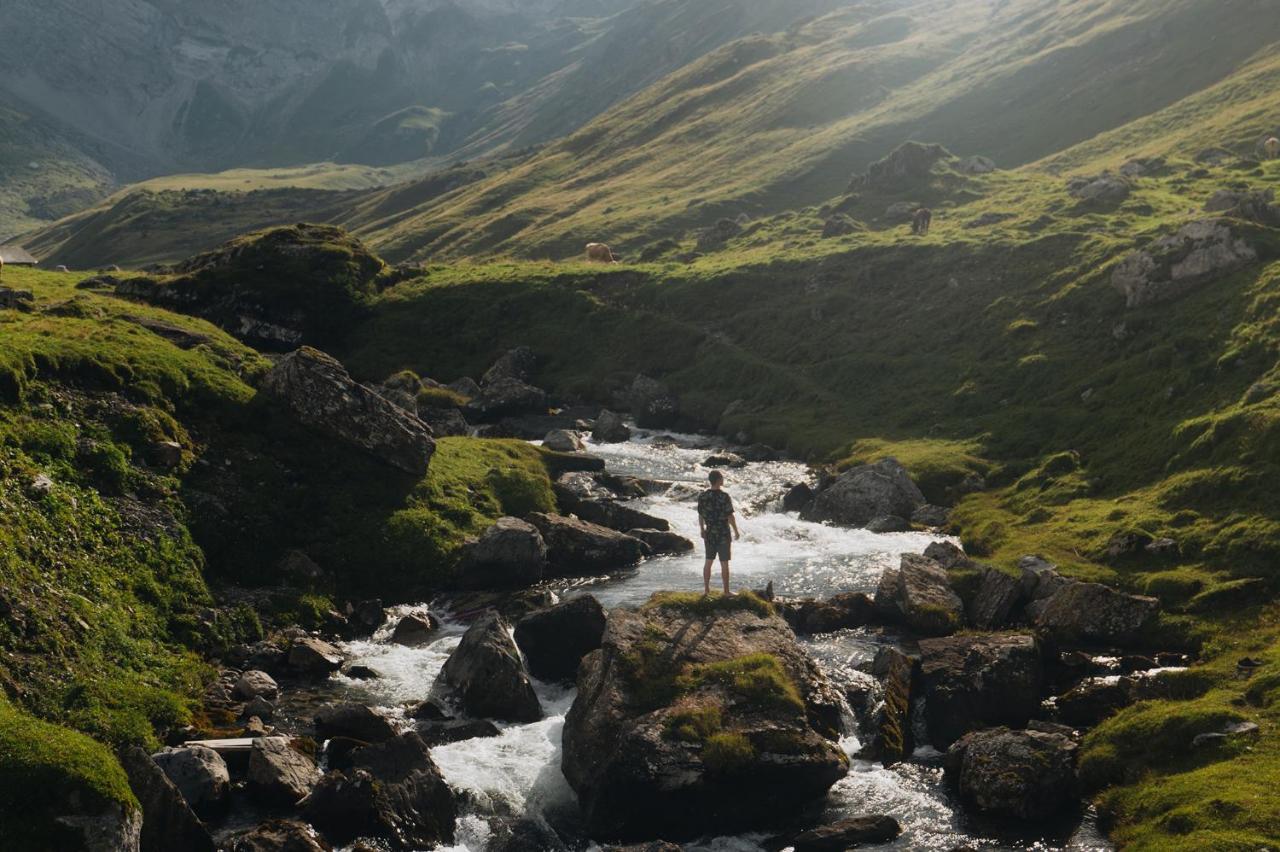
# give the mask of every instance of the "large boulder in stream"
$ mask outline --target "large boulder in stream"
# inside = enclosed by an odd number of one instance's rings
[[[428,849],[452,842],[458,808],[455,795],[445,782],[424,741],[415,733],[410,732],[379,744],[355,749],[349,756],[349,768],[328,773],[308,798],[305,813],[307,819],[337,843],[348,843],[359,837],[379,838],[392,850]]]
[[[1032,821],[1047,819],[1077,804],[1076,777],[1077,744],[1066,735],[1035,730],[1020,731],[1002,727],[968,734],[947,751],[945,775],[967,806],[985,815]]]
[[[517,645],[524,655],[530,672],[540,679],[548,681],[573,682],[583,657],[600,647],[607,617],[603,607],[593,596],[586,595],[526,616],[516,626],[514,636]]]
[[[289,739],[285,737],[261,737],[254,740],[250,756],[247,774],[248,787],[257,802],[273,806],[291,807],[308,794],[322,776],[312,759],[293,747]]]
[[[610,613],[601,648],[586,656],[578,672],[578,694],[565,720],[562,770],[576,792],[590,835],[627,842],[658,836],[675,839],[740,832],[820,799],[848,770],[848,759],[837,744],[841,699],[770,604],[748,592],[724,599],[667,593],[656,595],[638,611],[618,609]]]
[[[332,848],[311,826],[292,820],[272,820],[236,835],[228,847],[229,852],[331,852]],[[171,847],[175,849],[183,847]]]
[[[573,518],[543,513],[532,513],[528,519],[541,533],[548,547],[548,577],[576,577],[605,575],[632,567],[651,554],[648,545],[636,538],[602,526]]]
[[[533,722],[542,718],[542,711],[507,622],[496,614],[489,614],[474,623],[465,633],[461,642],[446,661],[439,679],[453,690],[463,710],[470,716],[516,722]]]
[[[848,469],[820,490],[811,504],[802,513],[803,519],[816,522],[828,522],[843,526],[865,527],[876,519],[891,516],[910,518],[917,509],[926,504],[924,496],[899,462],[891,457],[872,463]]]
[[[1043,673],[1040,649],[1035,637],[1024,634],[992,634],[926,639],[920,641],[920,671],[919,682],[930,739],[937,748],[945,748],[968,732],[979,728],[1000,725],[1022,726],[1039,710]]]
[[[194,812],[203,817],[219,815],[225,810],[230,790],[230,776],[226,763],[218,753],[204,746],[194,745],[183,747],[168,747],[152,755],[152,759],[181,793]]]
[[[409,474],[420,477],[426,474],[435,449],[431,429],[417,417],[385,399],[373,390],[354,381],[340,363],[329,355],[309,347],[303,347],[280,359],[262,381],[260,391],[284,406],[302,424],[341,442],[360,448],[376,458]]]
[[[142,823],[139,852],[164,852],[181,849],[185,852],[214,852],[214,843],[207,829],[191,809],[180,791],[144,750],[135,746],[121,752],[120,761],[126,773],[130,787],[142,807]]]
[[[881,615],[888,620],[901,622],[917,633],[928,636],[948,635],[963,626],[964,604],[952,588],[946,570],[934,560],[920,554],[902,554],[899,568],[886,570],[882,576],[875,597],[875,604]]]

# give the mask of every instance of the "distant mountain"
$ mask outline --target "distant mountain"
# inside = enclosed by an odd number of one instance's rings
[[[326,161],[382,166],[417,161],[428,164],[548,141],[575,129],[623,98],[726,41],[838,5],[837,0],[735,1],[720,0],[324,0],[196,2],[192,0],[9,0],[0,32],[0,236],[75,211],[122,183],[178,172],[207,172],[242,166],[271,168]]]

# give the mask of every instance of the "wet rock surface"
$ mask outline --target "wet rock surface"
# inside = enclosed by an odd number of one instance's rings
[[[531,722],[542,718],[542,710],[531,684],[518,648],[510,635],[510,628],[506,621],[496,614],[490,614],[477,621],[468,629],[461,642],[446,662],[439,679],[452,690],[462,708],[471,716],[517,722]]]

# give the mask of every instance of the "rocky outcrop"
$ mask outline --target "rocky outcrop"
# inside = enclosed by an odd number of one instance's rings
[[[320,779],[320,773],[312,759],[293,747],[286,737],[263,737],[255,740],[250,755],[247,776],[248,789],[259,802],[274,806],[291,807],[307,795]]]
[[[968,622],[974,627],[981,630],[996,630],[1008,625],[1021,606],[1024,599],[1024,589],[1019,579],[991,567],[984,567],[978,587],[967,607]]]
[[[668,521],[629,507],[615,499],[614,493],[599,482],[597,476],[586,472],[570,472],[559,477],[553,487],[560,509],[575,515],[582,520],[622,532],[634,529],[647,529],[667,531],[671,528]]]
[[[719,607],[697,614],[681,599],[656,598],[639,611],[611,611],[601,648],[585,657],[578,675],[578,694],[565,722],[562,769],[578,797],[590,834],[626,840],[657,836],[677,838],[738,832],[819,798],[847,771],[847,760],[836,743],[840,702],[831,686],[796,641],[790,629],[757,598],[726,599]]]
[[[1225,222],[1213,218],[1183,225],[1176,233],[1160,238],[1142,250],[1130,253],[1112,269],[1111,285],[1125,296],[1127,308],[1137,308],[1171,299],[1222,276],[1235,271],[1257,260],[1257,252],[1242,239],[1237,237]]]
[[[440,680],[452,689],[464,711],[470,716],[516,722],[532,722],[542,718],[542,710],[531,684],[518,648],[511,637],[509,625],[499,615],[491,614],[476,622],[468,629],[461,642],[447,660],[440,674]]]
[[[852,234],[865,229],[860,223],[843,213],[838,213],[828,218],[824,223],[821,235],[823,239],[831,239]]]
[[[669,531],[650,529],[630,529],[627,534],[646,543],[652,556],[689,553],[695,549],[694,542],[676,533]]]
[[[812,504],[801,514],[805,520],[857,527],[864,527],[877,518],[888,516],[909,517],[927,501],[899,462],[891,457],[871,464],[863,465],[847,470],[819,491]]]
[[[459,558],[458,582],[465,588],[525,588],[541,581],[547,568],[548,548],[539,530],[530,523],[514,518],[501,518],[475,540],[464,545]]]
[[[979,175],[993,173],[996,169],[996,163],[990,158],[980,155],[973,155],[961,160],[956,166],[957,170],[963,174],[974,175]]]
[[[343,737],[366,743],[378,743],[393,738],[398,733],[395,727],[385,716],[362,704],[351,702],[345,702],[328,705],[318,710],[314,722],[317,737],[320,741],[339,737]]]
[[[533,513],[528,519],[541,533],[548,549],[548,576],[565,577],[602,575],[616,572],[633,566],[649,555],[648,546],[638,539],[592,523],[556,515]]]
[[[882,159],[871,164],[865,174],[855,179],[851,185],[850,189],[892,190],[908,189],[928,178],[937,162],[952,158],[951,153],[941,145],[910,141],[904,143]]]
[[[592,433],[592,439],[599,443],[623,443],[631,439],[631,432],[621,415],[609,410],[602,410],[596,420]]]
[[[538,366],[538,358],[531,348],[521,345],[502,354],[482,377],[481,382],[482,387],[496,383],[503,380],[510,379],[527,383],[532,381]]]
[[[547,681],[573,682],[582,658],[600,647],[607,617],[603,608],[595,598],[588,594],[542,611],[533,613],[520,620],[515,629],[514,638],[527,663],[530,672],[539,679]]]
[[[543,440],[543,444],[547,449],[558,452],[570,453],[583,452],[587,449],[582,437],[575,431],[564,429],[554,429],[547,433]]]
[[[887,619],[903,623],[915,632],[928,636],[940,636],[954,632],[962,626],[964,615],[963,603],[951,586],[946,570],[934,560],[915,554],[902,554],[899,568],[886,570],[882,577],[875,596],[875,605],[880,614]]]
[[[236,835],[228,847],[230,852],[331,852],[332,848],[311,826],[292,820],[272,820]]]
[[[180,849],[192,852],[214,852],[214,844],[208,830],[194,813],[180,791],[145,751],[133,746],[121,753],[120,762],[127,775],[130,787],[141,806],[142,824],[139,847],[140,852],[167,852]]]
[[[1083,204],[1106,205],[1117,204],[1126,200],[1132,192],[1133,186],[1129,180],[1123,177],[1104,173],[1100,175],[1076,177],[1068,181],[1068,192],[1070,196]]]
[[[279,691],[277,683],[268,673],[258,670],[248,670],[241,674],[233,689],[233,696],[246,701],[260,696],[269,701],[274,701],[278,696]]]
[[[864,593],[841,593],[824,600],[810,599],[778,602],[778,606],[784,617],[797,633],[810,635],[834,632],[843,629],[853,629],[864,626],[876,618],[876,608],[872,599]]]
[[[225,762],[218,753],[204,746],[193,745],[184,747],[170,747],[152,755],[152,759],[181,793],[184,799],[196,814],[205,817],[218,815],[225,809],[230,788],[230,776]]]
[[[873,664],[873,673],[881,678],[883,702],[879,715],[878,735],[874,750],[878,751],[885,766],[889,766],[907,758],[911,753],[913,746],[913,734],[911,720],[911,704],[913,697],[914,678],[916,662],[896,647],[885,646],[878,652]]]
[[[1016,731],[1006,727],[970,733],[950,747],[946,759],[946,777],[954,786],[965,804],[983,814],[1032,821],[1047,819],[1077,804],[1076,791],[1076,743],[1065,735],[1032,730]]]
[[[425,742],[415,733],[410,732],[379,744],[355,749],[349,756],[349,768],[326,774],[307,801],[305,813],[308,820],[336,842],[346,844],[359,837],[379,838],[395,851],[432,848],[452,841],[458,808],[455,796],[443,779]]]
[[[1272,226],[1280,225],[1280,205],[1275,204],[1275,194],[1272,188],[1262,190],[1220,189],[1205,203],[1204,210],[1209,213],[1223,214]]]
[[[337,360],[315,349],[304,347],[282,358],[262,380],[261,391],[288,409],[299,422],[332,438],[359,448],[390,465],[415,476],[426,475],[435,447],[430,428],[416,417],[380,396],[372,390],[355,382]]]
[[[1077,582],[1064,585],[1045,601],[1035,620],[1035,627],[1058,645],[1128,645],[1140,638],[1144,629],[1157,615],[1160,601],[1152,597],[1125,594],[1102,584]]]
[[[945,748],[969,731],[997,725],[1024,726],[1039,709],[1043,675],[1040,649],[1034,637],[1023,634],[995,634],[920,640],[920,687],[930,739],[936,747]]]

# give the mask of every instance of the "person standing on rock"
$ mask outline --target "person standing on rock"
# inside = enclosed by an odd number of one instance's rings
[[[718,558],[720,562],[724,592],[726,596],[730,594],[730,575],[731,541],[740,537],[731,497],[723,490],[724,474],[718,470],[713,470],[709,475],[709,488],[700,495],[697,502],[700,532],[705,543],[706,557],[704,568],[704,594],[710,595],[711,574],[714,561]]]

